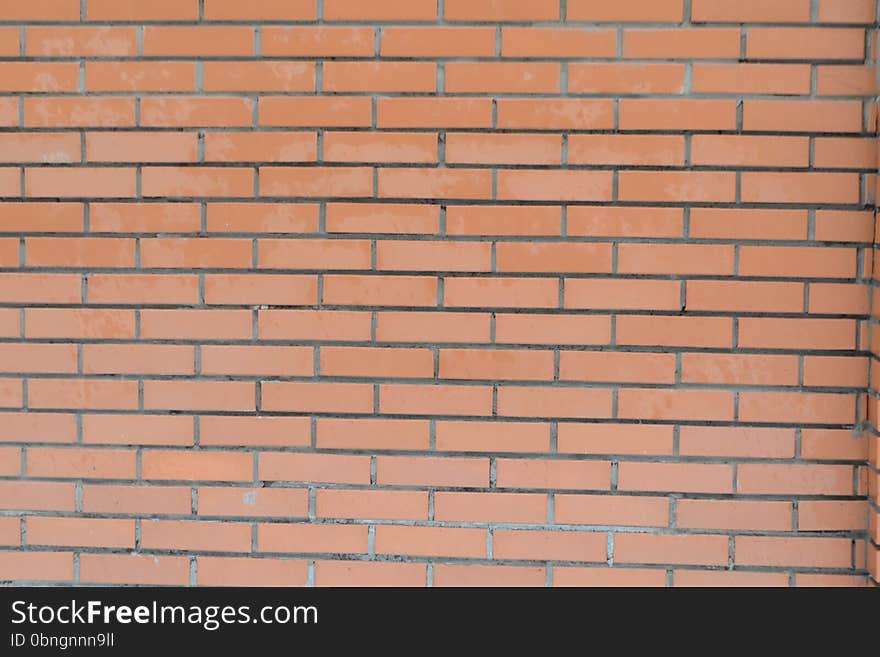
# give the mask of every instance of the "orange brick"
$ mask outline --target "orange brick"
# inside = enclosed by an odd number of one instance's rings
[[[574,236],[623,237],[681,237],[683,233],[683,221],[681,209],[666,208],[570,206],[568,210],[567,222],[568,234]],[[570,137],[570,148],[577,144],[576,134]],[[692,217],[699,209],[692,208]],[[609,158],[616,158],[616,155],[609,154]],[[614,145],[614,153],[620,147]]]
[[[815,160],[817,166],[840,168],[874,168],[877,163],[877,151],[871,139],[851,138],[816,138],[815,143]],[[833,211],[827,211],[822,214],[833,214]]]
[[[487,313],[459,313],[406,311],[394,312],[377,312],[377,325],[376,334],[377,340],[385,342],[421,342],[440,341],[448,343],[465,342],[489,342],[490,318]]]
[[[786,502],[681,499],[676,502],[677,527],[693,529],[727,529],[753,531],[790,531],[792,527],[792,503]]]
[[[377,242],[376,268],[380,270],[415,271],[444,271],[487,272],[491,270],[491,247],[490,243],[468,242],[443,243],[439,242],[391,240]]]
[[[329,97],[289,96],[261,97],[258,108],[260,126],[319,127],[369,127],[371,123],[371,103],[369,98],[337,96]],[[250,126],[251,120],[246,119],[245,124]]]
[[[376,483],[380,485],[464,487],[487,487],[489,483],[489,463],[487,459],[472,458],[387,456],[377,456]]]
[[[629,533],[616,533],[614,537],[614,563],[665,563],[695,565],[726,565],[728,561],[728,537],[719,535],[668,535]]]
[[[643,587],[647,586],[656,587],[664,587],[666,583],[666,571],[660,569],[608,567],[553,567],[553,586],[590,587]]]
[[[5,448],[0,448],[0,473],[4,476],[19,476],[22,470],[21,465],[22,461],[21,457],[22,451],[18,448]]]
[[[89,161],[98,162],[195,162],[197,158],[197,135],[192,133],[169,133],[143,132],[139,133],[97,132],[88,134],[86,138],[86,156]]]
[[[25,173],[25,197],[135,197],[136,191],[135,170],[127,168],[88,168],[84,167],[72,168],[52,168],[27,169]]]
[[[740,394],[739,416],[741,421],[758,422],[802,422],[832,424],[852,424],[855,420],[855,398],[851,395],[795,392],[791,393],[771,393],[745,392]]]
[[[738,58],[740,54],[740,30],[728,28],[702,28],[686,29],[676,28],[659,30],[629,29],[623,31],[623,54],[625,58],[656,59]]]
[[[81,279],[80,275],[64,274],[1,273],[0,278],[0,299],[5,303],[81,303]]]
[[[503,272],[610,273],[612,269],[612,255],[610,245],[579,243],[574,244],[532,243],[504,243],[496,245],[496,269]]]
[[[751,59],[856,59],[860,60],[864,58],[864,30],[852,28],[798,27],[774,28],[756,28],[748,30],[746,49],[746,56]]]
[[[88,0],[86,7],[86,19],[90,21],[156,21],[197,20],[199,12],[197,0],[158,0],[147,5],[135,0]],[[49,4],[46,0],[42,0],[41,4]]]
[[[135,104],[133,98],[95,97],[86,98],[74,97],[26,97],[24,101],[25,127],[133,127],[135,123]],[[8,125],[17,125],[17,119]]]
[[[378,197],[394,198],[459,199],[487,199],[491,197],[491,174],[488,170],[442,169],[425,170],[417,169],[397,168],[393,169],[380,169],[378,177]]]
[[[524,27],[503,27],[501,53],[502,57],[538,57],[571,58],[615,57],[617,53],[617,36],[615,30],[601,30],[572,28]],[[492,51],[475,56],[494,56],[494,39]]]
[[[513,4],[500,3],[493,0],[475,0],[468,2],[464,0],[450,0],[445,6],[444,19],[454,21],[524,21],[557,20],[559,16],[559,7],[551,0],[537,0],[526,6],[520,6]]]
[[[187,309],[183,310],[141,310],[141,337],[148,339],[225,339],[248,338],[252,337],[252,312],[237,310],[208,310]]]
[[[620,171],[619,176],[619,199],[625,201],[684,202],[711,202],[734,201],[736,193],[736,183],[735,174],[725,172],[681,171],[656,172],[652,171]]]
[[[332,489],[318,489],[316,500],[316,515],[322,518],[352,518],[386,520],[426,520],[428,516],[428,491],[375,491]]]
[[[233,516],[283,517],[288,518],[292,516],[308,517],[308,494],[305,489],[271,488],[248,489],[244,488],[200,487],[198,491],[198,512],[200,516]]]
[[[61,518],[40,516],[26,518],[28,545],[68,546],[112,548],[133,548],[135,543],[135,520],[86,518]]]
[[[0,91],[7,92],[74,92],[78,90],[78,67],[76,63],[66,62],[19,62],[13,61],[2,63],[3,76],[0,85]]]
[[[165,555],[161,556],[141,554],[92,554],[84,553],[79,556],[79,578],[81,582],[109,585],[132,584],[141,584],[149,586],[186,586],[189,582],[189,561],[186,557]]]
[[[649,354],[626,352],[609,352],[567,351],[560,354],[559,379],[565,381],[615,382],[638,383],[673,383],[675,376],[675,356],[671,354]]]
[[[542,452],[548,450],[550,442],[550,429],[548,424],[525,422],[506,422],[440,421],[436,423],[436,448],[441,451],[470,452]]]
[[[162,233],[185,232],[197,232],[200,227],[199,205],[188,203],[160,204],[154,203],[145,204],[137,203],[91,203],[90,208],[90,228],[96,232],[151,232]]]
[[[194,63],[186,62],[127,62],[88,62],[85,67],[85,87],[88,92],[184,92],[196,90],[196,68]]]
[[[43,482],[3,481],[0,485],[0,492],[2,492],[2,501],[0,507],[4,510],[29,511],[46,511],[73,512],[75,508],[75,485],[71,482]]]
[[[801,137],[781,137],[710,135],[694,135],[692,139],[692,162],[697,165],[724,166],[797,167],[805,167],[809,165],[809,139]]]
[[[263,310],[258,313],[258,335],[263,339],[334,340],[370,340],[370,314],[363,312],[317,310]]]
[[[786,495],[853,495],[853,471],[851,466],[845,465],[789,464],[758,464],[744,463],[739,465],[738,474],[738,492],[743,494]]]
[[[622,0],[611,5],[600,0],[571,0],[567,10],[567,20],[598,22],[668,22],[679,23],[683,17],[683,9],[682,0],[656,0],[652,2],[646,2],[642,0]]]
[[[330,61],[323,64],[323,90],[331,92],[412,92],[432,93],[436,91],[436,64],[426,62],[348,62]]]
[[[529,351],[492,349],[488,350],[466,349],[444,349],[440,351],[439,377],[445,379],[498,380],[552,380],[554,367],[552,351]]]
[[[485,558],[487,550],[487,530],[475,528],[427,527],[380,525],[376,529],[376,552],[380,554],[453,557],[464,558]]]
[[[561,164],[561,140],[559,136],[534,134],[491,134],[451,133],[446,136],[446,161],[450,163],[514,164]]]
[[[666,135],[617,135],[595,134],[574,134],[569,136],[568,145],[568,161],[572,164],[618,164],[671,166],[682,165],[684,161],[684,142],[681,137]],[[581,214],[603,210],[613,210],[609,208],[579,208],[569,208],[570,213],[576,210]],[[622,214],[633,213],[639,208],[616,208]],[[569,234],[572,234],[572,224],[569,223]],[[574,215],[569,213],[570,223]]]
[[[475,587],[528,586],[532,587],[543,586],[546,579],[544,567],[501,566],[438,564],[434,570],[434,585],[442,587],[446,586],[457,587]]]
[[[618,272],[625,274],[661,274],[732,275],[734,271],[734,247],[719,245],[673,245],[651,244],[621,244],[618,248]]]
[[[609,490],[611,482],[611,469],[608,461],[571,461],[524,459],[498,459],[497,464],[497,486],[501,488],[555,488],[597,490]]]
[[[387,384],[380,386],[379,397],[380,412],[384,414],[411,414],[472,415],[491,415],[492,388],[487,386],[467,386]]]
[[[328,275],[324,277],[323,303],[342,305],[435,306],[437,297],[437,280],[432,277],[374,275],[370,276],[344,275]]]
[[[740,318],[739,323],[739,345],[748,348],[822,349],[854,349],[856,324],[851,320],[833,319],[766,318]]]
[[[80,203],[52,202],[29,202],[25,203],[9,202],[3,202],[0,206],[3,210],[0,214],[0,229],[4,232],[81,232],[83,227],[83,209]]]
[[[598,454],[671,455],[673,439],[672,427],[665,425],[631,424],[603,424],[559,423],[557,431],[557,450],[561,453]]]
[[[268,25],[261,27],[261,52],[265,56],[309,57],[351,57],[370,56],[374,55],[375,30],[371,27],[285,26]],[[387,34],[387,28],[382,34]]]
[[[326,206],[326,219],[327,231],[331,233],[370,233],[433,234],[438,232],[440,216],[440,208],[436,205],[407,204],[331,203]]]
[[[433,353],[427,349],[394,348],[344,347],[328,347],[321,348],[320,359],[320,371],[322,376],[379,377],[428,378],[433,377]]]
[[[621,491],[669,491],[689,493],[704,493],[729,494],[733,492],[733,471],[731,466],[720,464],[627,462],[623,462],[619,464],[618,477],[618,486]]]
[[[791,210],[773,210],[763,209],[759,210],[732,208],[692,208],[690,220],[690,236],[694,238],[717,239],[736,239],[801,240],[807,237],[807,215],[805,211]]]
[[[260,480],[277,481],[297,481],[352,484],[370,484],[370,457],[332,454],[305,454],[265,452],[260,454],[259,475]]]
[[[328,132],[324,137],[324,159],[328,161],[349,162],[383,162],[428,163],[437,161],[437,136],[430,133],[397,133],[391,132],[373,133],[351,132]]]
[[[868,313],[869,301],[867,291],[862,284],[829,284],[819,283],[810,285],[809,311],[815,313],[847,314],[854,315],[863,315]]]
[[[129,345],[88,344],[83,346],[83,372],[87,374],[116,374],[121,373],[144,374],[194,374],[194,351],[192,347],[173,345]]]
[[[612,173],[607,171],[556,170],[500,170],[498,174],[498,199],[505,200],[567,201],[610,201],[612,194]]]
[[[314,20],[317,15],[316,0],[255,0],[244,5],[236,0],[206,0],[204,11],[206,20],[239,21],[261,20],[292,21]]]
[[[145,409],[168,410],[223,410],[254,411],[254,385],[249,382],[217,381],[167,381],[144,381],[144,405]]]
[[[493,557],[500,559],[523,559],[545,561],[551,560],[601,562],[606,558],[607,537],[606,533],[586,532],[565,532],[522,530],[494,530],[493,535]]]
[[[803,311],[804,295],[804,287],[802,283],[750,281],[733,281],[696,280],[687,282],[687,305],[688,310],[703,311],[786,312],[799,312]]]
[[[249,552],[251,543],[251,524],[242,523],[207,521],[191,521],[144,519],[141,523],[141,546],[147,549],[181,550],[196,551]]]
[[[373,408],[373,386],[369,384],[293,382],[267,382],[262,384],[261,410],[323,413],[330,412],[372,413]]]
[[[866,517],[864,505],[861,501],[837,501],[801,500],[798,506],[798,529],[808,531],[812,530],[821,531],[835,530],[844,531],[857,531],[866,529]]]
[[[739,385],[798,385],[798,360],[796,356],[702,354],[698,353],[682,354],[681,380],[685,383],[693,383]]]
[[[360,586],[380,587],[425,587],[427,582],[427,572],[425,564],[411,563],[344,561],[315,561],[315,585],[321,587]],[[431,6],[436,6],[432,1]]]
[[[181,486],[173,487],[102,485],[85,485],[82,491],[82,510],[87,513],[122,514],[154,514],[158,515],[169,514],[189,515],[192,507],[192,494],[190,488]]]
[[[862,124],[862,110],[860,102],[848,101],[824,101],[812,100],[808,102],[796,100],[745,100],[743,104],[743,127],[746,130],[778,132],[860,132]]]
[[[730,22],[735,23],[758,22],[810,22],[810,0],[778,0],[772,3],[767,3],[762,0],[739,0],[735,3],[720,2],[716,0],[693,0],[692,13],[692,20],[703,22]]]
[[[495,30],[490,27],[408,27],[389,26],[382,29],[380,54],[384,57],[493,57],[495,53]],[[374,54],[371,47],[369,55]]]
[[[370,243],[366,241],[344,240],[309,240],[266,239],[258,241],[259,268],[286,269],[296,264],[296,269],[308,270],[313,269],[370,269]],[[250,241],[246,241],[248,248],[250,248]]]
[[[508,522],[515,523],[538,524],[544,523],[547,518],[547,495],[532,493],[508,493],[436,492],[435,497],[435,519],[439,521],[448,521],[486,523]]]
[[[789,587],[789,578],[787,573],[756,572],[741,571],[695,570],[675,570],[672,585],[682,587],[785,587]]]
[[[683,64],[584,63],[571,63],[569,67],[568,91],[576,93],[603,94],[679,94],[683,92],[685,83],[685,68]]]
[[[260,195],[265,196],[298,197],[313,196],[353,197],[364,196],[372,196],[372,172],[370,168],[347,167],[318,167],[302,168],[260,167]]]
[[[205,135],[205,157],[207,161],[248,162],[291,162],[314,161],[316,157],[316,137],[314,133],[302,132],[280,132],[274,131],[270,133],[231,133],[213,132]],[[249,211],[255,214],[260,208],[254,208]],[[271,206],[264,205],[267,215]],[[220,210],[223,206],[213,206]]]
[[[500,344],[530,344],[571,345],[608,344],[610,340],[610,320],[608,316],[590,315],[563,315],[513,314],[497,313],[496,318],[496,330],[495,341]]]
[[[206,62],[205,67],[205,91],[249,91],[253,90],[284,91],[313,91],[315,86],[315,70],[313,64],[297,62]]]
[[[795,442],[794,431],[790,429],[758,428],[754,427],[715,427],[681,426],[680,431],[680,453],[685,456],[755,458],[791,458],[795,456]]]
[[[324,13],[324,19],[331,21],[433,21],[437,19],[437,4],[431,0],[388,0],[380,2],[365,4],[356,0],[325,0]]]
[[[211,557],[199,556],[197,566],[199,586],[306,586],[308,579],[308,562],[283,559],[255,559],[244,557]]]
[[[368,549],[368,530],[367,525],[317,524],[286,523],[282,524],[258,524],[258,544],[260,552],[287,553],[366,553]]]
[[[514,308],[552,308],[558,306],[558,282],[553,279],[489,278],[473,278],[457,277],[445,280],[444,297],[444,304],[451,307],[473,307],[490,306]]]
[[[720,100],[686,99],[637,99],[625,98],[620,100],[620,129],[627,130],[733,130],[736,126],[736,101]]]
[[[200,444],[204,446],[258,446],[301,447],[310,445],[310,422],[308,418],[294,417],[261,416],[251,417],[208,416],[200,416]]]
[[[378,98],[377,103],[377,128],[489,128],[492,124],[492,100],[485,98],[474,98],[458,97],[444,98],[401,97],[397,98]],[[367,102],[366,125],[369,125],[369,102]]]
[[[803,429],[801,451],[803,458],[821,460],[849,460],[858,461],[865,460],[867,453],[867,439],[863,434],[849,430],[837,430]]]
[[[608,130],[614,128],[614,106],[613,101],[605,99],[511,99],[502,98],[497,101],[497,127],[503,129],[519,129],[562,130],[566,129],[585,130]]]
[[[314,204],[300,204],[245,202],[240,203],[208,203],[207,226],[208,232],[219,232],[299,233],[316,231],[318,223],[318,206]],[[282,136],[275,139],[281,142],[282,148],[286,148]],[[212,140],[207,139],[206,148],[210,147]],[[262,141],[258,140],[259,148],[262,153]],[[249,152],[252,145],[248,144],[245,151]],[[244,143],[240,142],[236,147],[245,147]],[[284,152],[280,152],[279,157],[285,157]]]
[[[217,274],[205,276],[205,302],[212,305],[227,304],[255,304],[294,305],[314,303],[317,297],[317,282],[315,276],[298,276],[279,274],[230,274],[226,275]]]
[[[852,387],[868,388],[868,369],[862,357],[806,356],[804,360],[804,385]]]
[[[810,93],[811,85],[811,73],[809,65],[797,64],[778,64],[752,63],[722,64],[706,63],[694,65],[692,87],[694,93],[749,94],[806,95]],[[770,146],[772,141],[766,140]]]
[[[135,452],[127,450],[103,450],[30,447],[27,451],[27,472],[30,477],[101,479],[132,479],[135,475]]]
[[[28,382],[29,405],[33,408],[78,408],[120,410],[137,408],[137,382],[133,381],[103,380],[35,379]]]
[[[486,62],[473,63],[469,62],[450,62],[445,65],[445,91],[451,93],[483,93],[487,92],[504,93],[557,93],[560,89],[560,66],[554,63]]]
[[[317,422],[317,447],[322,448],[349,449],[373,449],[377,450],[388,449],[421,450],[429,448],[430,439],[430,427],[428,421],[422,420],[377,419],[367,418],[357,419],[319,418]]]
[[[172,97],[146,97],[141,99],[141,126],[149,127],[250,127],[253,123],[253,100],[245,98],[213,96],[209,97]]]
[[[611,525],[648,527],[652,526],[661,527],[667,526],[669,521],[669,502],[661,497],[602,495],[571,495],[555,494],[554,517],[555,522],[565,524],[577,524],[607,526]]]
[[[4,149],[0,157],[0,161],[7,163],[27,162],[66,163],[76,162],[80,160],[80,140],[77,134],[71,133],[54,133],[41,132],[37,133],[6,133],[0,134],[0,148]]]
[[[224,56],[237,57],[253,56],[254,52],[254,34],[251,28],[235,26],[200,26],[195,27],[167,26],[146,26],[143,30],[143,55],[151,57],[171,56],[210,57]]]
[[[552,417],[583,418],[606,418],[611,416],[611,391],[606,389],[547,388],[502,386],[498,390],[498,414],[514,417]]]
[[[0,343],[0,372],[9,373],[46,373],[55,374],[59,373],[74,374],[77,369],[77,361],[76,346],[72,344],[38,344],[16,343]]]
[[[212,375],[258,375],[281,376],[309,376],[313,374],[313,349],[306,347],[219,345],[204,345],[202,349],[202,373]]]
[[[161,451],[147,451],[142,454],[142,477],[147,480],[249,481],[253,479],[253,456],[248,453]]]
[[[680,285],[677,281],[661,280],[597,279],[565,279],[565,308],[677,310],[681,310]]]
[[[21,552],[5,551],[0,554],[0,577],[7,581],[55,581],[73,583],[73,553],[68,553],[43,551],[35,552]],[[88,560],[83,560],[84,565]],[[82,581],[86,581],[83,576]]]
[[[828,23],[864,23],[869,24],[874,22],[875,14],[875,9],[869,1],[865,0],[856,0],[846,3],[842,3],[831,0],[820,0],[818,7],[818,18],[819,22]]]
[[[81,267],[98,268],[133,267],[135,263],[135,241],[128,239],[104,238],[47,238],[30,238],[25,241],[26,265],[34,267]]]
[[[751,536],[736,536],[735,541],[735,560],[737,564],[780,567],[837,568],[851,568],[851,539],[839,538],[785,537]]]
[[[857,175],[842,173],[761,173],[743,172],[742,177],[742,199],[747,202],[774,203],[829,203],[852,204],[857,203],[860,196],[860,181]]]

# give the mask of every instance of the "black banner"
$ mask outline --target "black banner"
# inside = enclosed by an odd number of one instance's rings
[[[364,641],[363,654],[379,653],[393,647],[419,652],[444,646],[467,650],[487,642],[495,647],[520,646],[526,640],[550,645],[570,641],[581,642],[613,637],[626,643],[684,641],[716,631],[724,642],[788,633],[842,633],[839,638],[851,646],[869,638],[877,623],[878,589],[771,590],[695,589],[538,589],[194,588],[54,588],[0,587],[0,655],[35,654],[140,654],[147,650],[171,650],[171,654],[188,647],[229,652],[240,648],[292,655],[305,649],[342,649]]]

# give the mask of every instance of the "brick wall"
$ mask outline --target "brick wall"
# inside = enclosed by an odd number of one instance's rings
[[[213,584],[860,585],[878,577],[877,437],[861,431],[876,400],[867,381],[878,305],[871,314],[876,160],[875,0],[29,0],[0,6],[0,580],[22,583]]]

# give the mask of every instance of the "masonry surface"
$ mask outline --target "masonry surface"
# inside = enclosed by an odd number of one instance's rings
[[[0,5],[0,581],[18,584],[317,585],[442,585],[861,586],[879,578],[877,394],[868,376],[880,346],[880,300],[873,303],[877,151],[876,0],[31,0]]]

